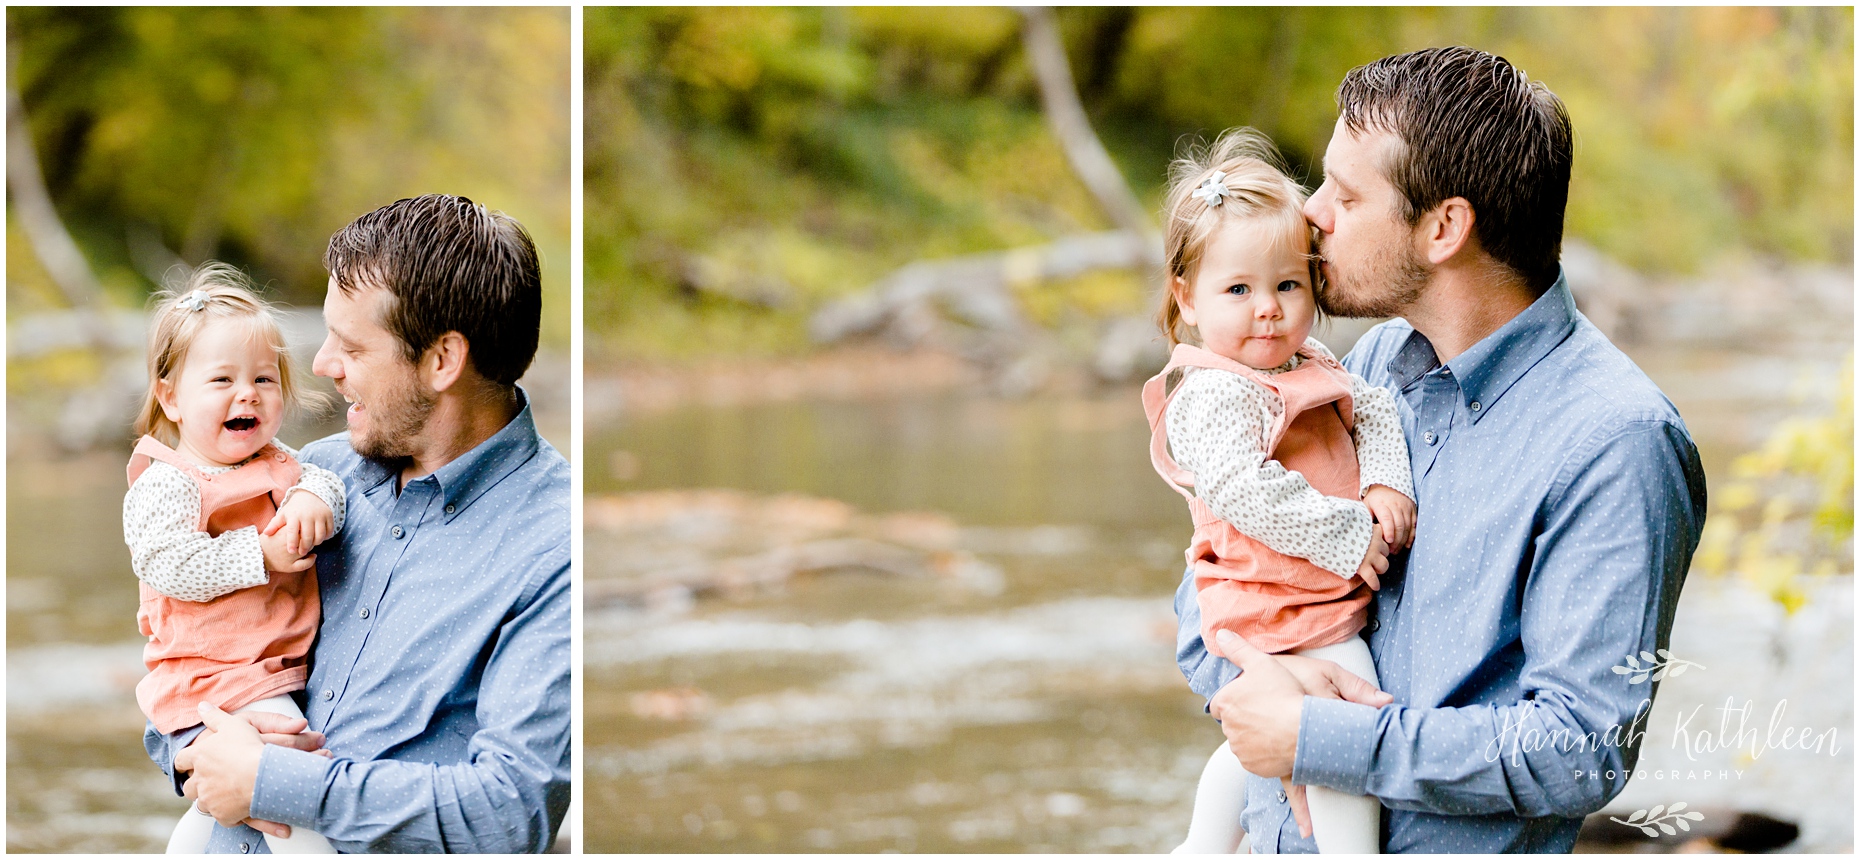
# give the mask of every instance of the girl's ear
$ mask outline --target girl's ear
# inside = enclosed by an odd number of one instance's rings
[[[1196,319],[1193,301],[1193,291],[1182,277],[1171,275],[1170,280],[1170,289],[1179,308],[1182,323],[1190,327],[1196,326]]]
[[[166,417],[172,422],[178,423],[180,413],[178,407],[178,399],[175,394],[175,387],[170,379],[158,379],[155,383],[155,391],[157,399]]]

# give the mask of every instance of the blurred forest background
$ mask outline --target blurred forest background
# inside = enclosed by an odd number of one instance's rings
[[[585,20],[586,379],[585,763],[590,851],[1166,851],[1183,836],[1196,777],[1220,734],[1173,668],[1170,596],[1180,578],[1189,522],[1144,458],[1148,436],[1133,383],[1163,363],[1152,322],[1159,188],[1178,145],[1243,124],[1268,132],[1312,187],[1335,119],[1334,87],[1349,68],[1392,53],[1457,42],[1501,54],[1562,96],[1578,134],[1563,262],[1581,307],[1677,404],[1702,452],[1713,510],[1675,621],[1670,651],[1711,669],[1662,681],[1640,766],[1738,772],[1737,780],[1638,779],[1584,826],[1580,850],[1852,850],[1853,750],[1690,750],[1675,744],[1676,715],[1728,706],[1793,727],[1853,731],[1853,13],[1851,9],[1144,8],[587,9]],[[1608,818],[1683,800],[1706,816],[1692,832],[1651,839]],[[1316,332],[1342,355],[1368,323],[1341,319]]]
[[[1015,247],[1112,226],[1074,175],[1046,122],[1016,13],[1003,8],[661,9],[589,9],[586,29],[588,326],[595,357],[661,358],[698,353],[788,354],[807,349],[805,315],[913,260]],[[1078,95],[1102,141],[1147,211],[1157,210],[1167,162],[1182,138],[1249,124],[1271,135],[1310,187],[1322,179],[1318,164],[1335,120],[1334,88],[1348,68],[1385,55],[1437,44],[1469,44],[1505,56],[1558,93],[1570,108],[1578,138],[1567,233],[1638,271],[1698,273],[1739,252],[1845,264],[1853,260],[1852,9],[1128,8],[1060,9],[1057,18]],[[1028,291],[1022,298],[1036,320],[1074,314],[1096,318],[1143,309],[1148,297],[1136,275],[1097,275]]]
[[[144,754],[133,686],[142,674],[134,581],[120,529],[123,469],[132,439],[130,421],[145,392],[146,300],[174,267],[216,258],[242,268],[284,312],[286,334],[308,380],[309,358],[324,337],[320,309],[328,278],[320,263],[328,237],[356,217],[397,199],[435,191],[462,195],[515,217],[531,231],[543,260],[544,324],[539,358],[525,379],[542,433],[563,452],[569,451],[570,241],[570,53],[567,9],[311,8],[13,8],[7,9],[8,195],[6,230],[8,485],[7,527],[8,763],[7,847],[11,851],[158,851],[185,806]],[[342,428],[339,415],[295,415],[279,438],[296,446]]]

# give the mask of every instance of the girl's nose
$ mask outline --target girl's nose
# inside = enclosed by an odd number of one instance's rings
[[[1280,304],[1276,296],[1276,292],[1266,292],[1261,295],[1260,299],[1255,305],[1255,314],[1258,319],[1275,319],[1281,316]]]

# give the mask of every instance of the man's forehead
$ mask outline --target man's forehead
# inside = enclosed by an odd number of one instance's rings
[[[1395,134],[1370,126],[1354,131],[1340,118],[1336,125],[1332,139],[1323,160],[1326,173],[1343,172],[1348,179],[1361,180],[1380,175],[1383,168],[1396,153],[1402,142]]]
[[[386,313],[386,301],[392,298],[391,292],[359,281],[348,290],[344,290],[333,276],[328,283],[324,306],[326,322],[333,329],[340,329],[339,334],[352,334],[357,327],[364,326],[382,327]]]

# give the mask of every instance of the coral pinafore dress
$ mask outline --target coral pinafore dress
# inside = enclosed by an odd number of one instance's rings
[[[308,677],[307,657],[316,636],[320,612],[315,568],[301,572],[270,572],[267,584],[237,590],[206,602],[185,601],[165,596],[140,583],[139,628],[149,639],[143,658],[149,673],[136,685],[137,702],[158,730],[170,734],[201,722],[196,708],[201,701],[212,702],[228,713],[262,699],[304,688]],[[270,443],[249,461],[226,473],[208,474],[158,440],[145,436],[138,443],[126,470],[131,486],[154,460],[172,465],[197,484],[202,502],[198,528],[213,537],[251,525],[263,530],[301,474],[301,466],[290,456]]]
[[[1269,375],[1195,346],[1179,344],[1165,369],[1145,383],[1142,400],[1152,430],[1151,459],[1157,473],[1188,501],[1195,530],[1186,559],[1194,571],[1204,642],[1214,654],[1215,631],[1228,628],[1265,653],[1280,653],[1338,643],[1358,634],[1366,623],[1371,591],[1358,575],[1345,579],[1302,558],[1282,554],[1233,528],[1191,492],[1195,476],[1177,465],[1169,454],[1165,413],[1179,388],[1181,369],[1190,367],[1235,373],[1265,388],[1281,401],[1285,408],[1268,435],[1269,456],[1328,496],[1359,500],[1359,467],[1351,432],[1354,421],[1350,374],[1332,358],[1301,348],[1302,364],[1289,371]]]

